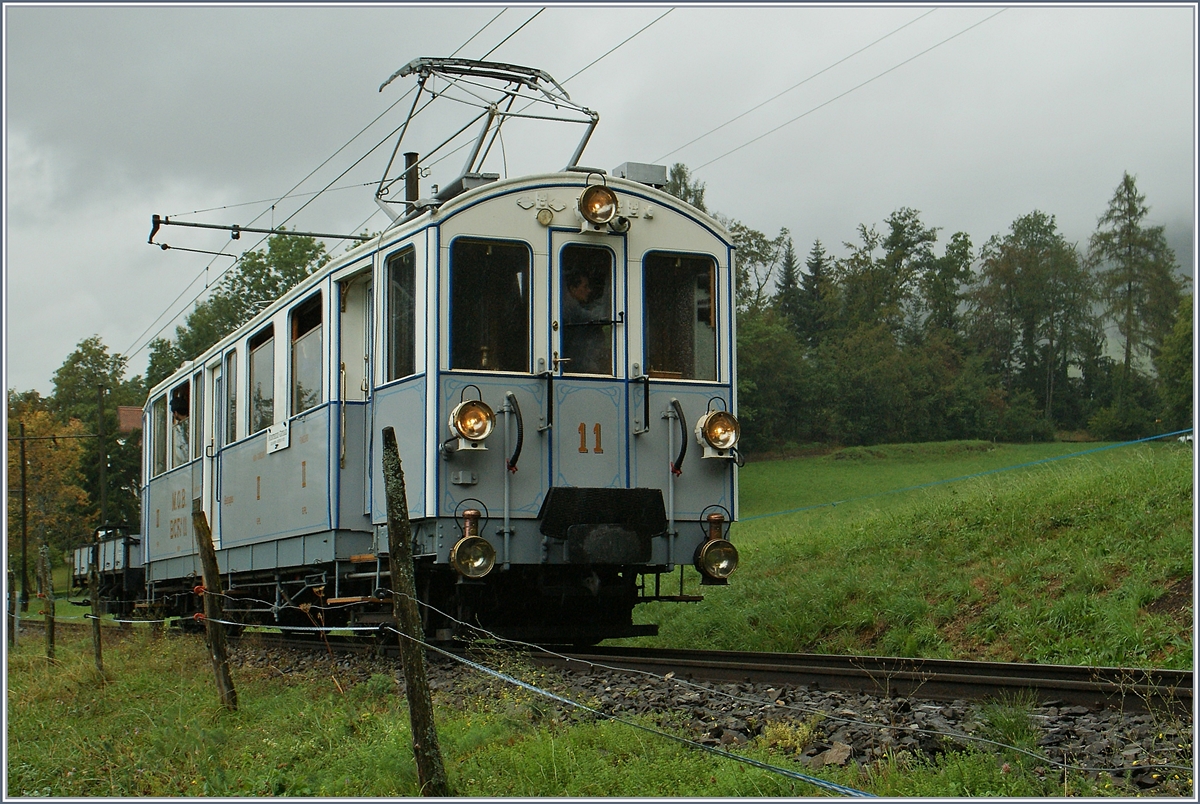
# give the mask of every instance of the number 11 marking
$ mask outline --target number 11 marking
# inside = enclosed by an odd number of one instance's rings
[[[601,434],[601,423],[595,423],[592,429],[594,436],[594,447],[591,451],[597,454],[602,454],[604,451],[602,447]],[[587,432],[585,423],[581,422],[579,425],[578,430],[580,437],[580,443],[578,451],[581,453],[588,453],[588,449],[586,439]]]

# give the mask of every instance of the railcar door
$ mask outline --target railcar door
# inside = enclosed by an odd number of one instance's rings
[[[357,520],[371,511],[371,457],[367,446],[371,443],[372,412],[373,284],[371,272],[368,268],[339,282],[339,348],[337,370],[335,374],[337,384],[338,416],[335,462],[339,468],[341,508],[338,519],[342,527],[361,527]]]
[[[573,233],[556,233],[551,244],[551,365],[554,375],[554,419],[551,484],[557,486],[624,488],[628,486],[626,396],[623,384],[625,359],[626,275],[623,240],[611,236],[598,240]]]

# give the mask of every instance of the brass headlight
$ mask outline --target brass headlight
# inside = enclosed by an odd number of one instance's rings
[[[471,442],[479,442],[488,437],[494,428],[495,418],[494,413],[488,405],[480,400],[468,400],[460,403],[452,411],[449,422],[449,426],[456,436]]]
[[[697,423],[697,432],[710,447],[719,450],[728,450],[733,448],[737,443],[740,437],[740,425],[735,416],[728,411],[709,411]]]
[[[719,538],[705,540],[697,548],[694,560],[694,564],[699,572],[709,578],[720,581],[726,580],[736,569],[738,564],[738,552],[735,546],[727,540]]]
[[[466,536],[458,541],[452,548],[450,555],[450,564],[459,574],[469,579],[476,579],[484,577],[491,571],[495,564],[496,555],[495,550],[487,540],[477,536]]]
[[[579,210],[584,219],[593,224],[600,225],[608,223],[616,215],[618,203],[615,193],[605,185],[590,185],[582,193],[579,200]]]

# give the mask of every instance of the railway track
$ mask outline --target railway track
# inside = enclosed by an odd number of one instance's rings
[[[626,648],[592,648],[585,651],[574,651],[559,658],[546,654],[533,654],[536,662],[584,671],[592,664],[663,675],[669,673],[698,680],[725,682],[753,682],[868,693],[893,697],[918,697],[931,700],[981,700],[1032,694],[1040,704],[1058,700],[1067,705],[1097,708],[1113,706],[1136,712],[1165,707],[1191,713],[1193,701],[1193,675],[1190,671],[1070,666],[904,658]]]
[[[1040,704],[1059,702],[1064,705],[1120,709],[1133,712],[1170,710],[1180,714],[1193,712],[1194,673],[1183,670],[1073,666],[911,658],[608,647],[556,652],[529,651],[529,658],[536,664],[578,672],[609,668],[712,682],[765,684],[938,701],[1005,699],[1029,694]],[[398,658],[398,646],[391,640],[343,635],[307,636],[300,639],[264,632],[229,637],[234,642],[251,639],[256,646],[330,650],[348,653],[376,653]],[[22,619],[21,627],[41,631],[41,619]],[[470,652],[460,648],[456,651],[465,656]]]

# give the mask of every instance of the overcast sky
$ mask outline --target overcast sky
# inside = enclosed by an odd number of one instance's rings
[[[861,224],[878,225],[900,206],[918,209],[924,224],[941,228],[938,254],[955,231],[967,231],[976,247],[1034,209],[1054,215],[1064,236],[1083,248],[1125,171],[1131,172],[1184,267],[1192,265],[1196,207],[1196,10],[1194,6],[698,6],[483,6],[242,7],[4,5],[5,271],[6,387],[50,392],[52,374],[81,340],[95,334],[130,359],[129,374],[145,373],[150,338],[172,334],[198,296],[233,260],[147,246],[152,214],[212,223],[269,226],[287,220],[310,196],[277,200],[347,143],[351,144],[295,191],[312,193],[326,186],[403,121],[407,98],[353,142],[349,141],[412,87],[412,78],[378,86],[413,57],[455,55],[536,66],[563,82],[572,99],[600,113],[601,122],[580,163],[610,169],[626,161],[688,164],[706,185],[708,207],[772,235],[787,226],[802,257],[817,238],[837,257]],[[365,183],[379,180],[393,143],[390,139],[287,225],[321,233],[378,230],[386,223]],[[570,155],[579,131],[554,131],[555,140],[523,138],[514,129],[490,170],[513,175],[559,169]],[[171,228],[156,239],[174,246],[214,251],[231,248],[227,233]],[[436,167],[427,182],[449,181],[461,166],[458,155]]]

